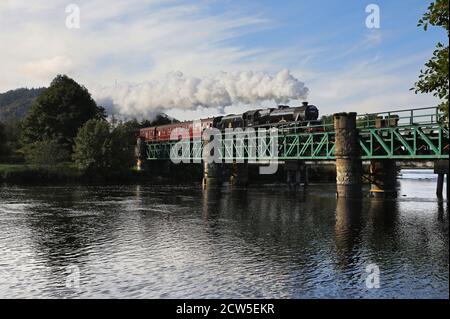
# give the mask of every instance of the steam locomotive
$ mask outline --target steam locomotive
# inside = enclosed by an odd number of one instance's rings
[[[281,127],[280,128],[317,126],[321,123],[318,121],[319,111],[316,106],[303,102],[303,106],[291,107],[284,105],[279,105],[278,108],[272,108],[253,110],[240,114],[233,114],[203,119],[195,122],[189,121],[145,128],[140,129],[140,137],[146,141],[153,142],[161,142],[170,140],[171,133],[176,130],[184,129],[186,133],[188,131],[191,138],[197,138],[201,137],[203,130],[207,128],[216,128],[222,130],[229,128],[240,128],[244,129],[248,127],[259,128]]]

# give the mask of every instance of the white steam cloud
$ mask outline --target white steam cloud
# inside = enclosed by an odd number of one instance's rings
[[[290,70],[282,70],[274,76],[264,72],[235,72],[231,73],[221,72],[211,77],[199,78],[186,76],[180,72],[169,73],[162,81],[151,81],[137,84],[123,83],[116,86],[104,88],[96,92],[95,97],[98,103],[114,113],[129,116],[141,117],[172,109],[180,109],[191,110],[199,107],[212,108],[220,108],[236,104],[253,104],[264,101],[272,100],[278,103],[285,103],[293,99],[306,99],[308,88],[300,81],[290,74]]]

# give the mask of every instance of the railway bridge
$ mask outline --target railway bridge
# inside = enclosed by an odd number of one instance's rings
[[[204,186],[215,185],[221,182],[221,163],[231,163],[234,167],[234,183],[241,184],[248,182],[247,164],[265,165],[270,164],[283,164],[287,173],[288,182],[299,181],[307,172],[305,163],[313,161],[318,163],[334,161],[336,166],[337,195],[341,197],[361,197],[362,161],[370,161],[371,196],[396,196],[395,188],[398,162],[435,161],[435,171],[438,175],[437,195],[442,196],[443,181],[446,173],[448,183],[449,133],[448,122],[444,121],[443,115],[437,107],[426,107],[368,114],[346,113],[337,113],[320,125],[307,127],[282,125],[266,130],[257,130],[259,134],[250,134],[248,130],[231,131],[225,130],[211,134],[207,134],[208,138],[181,140],[179,138],[164,142],[145,142],[145,161],[166,161],[176,159],[183,162],[200,163],[204,165]],[[214,162],[206,157],[211,154],[210,146],[205,151],[206,145],[214,143]],[[449,189],[447,185],[447,198]]]

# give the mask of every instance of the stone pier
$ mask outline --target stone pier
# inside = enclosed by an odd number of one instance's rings
[[[446,186],[447,199],[447,203],[448,202],[450,190],[449,185],[449,160],[439,160],[435,162],[434,173],[438,175],[437,183],[436,194],[438,198],[443,198],[443,193],[444,179],[446,175],[447,188]]]
[[[371,197],[392,198],[397,197],[397,168],[395,160],[382,159],[384,160],[372,160],[370,163],[370,170],[371,186],[370,193]]]
[[[142,137],[138,137],[136,142],[135,149],[136,166],[137,170],[145,170],[146,168],[146,146],[144,141]]]
[[[248,170],[248,164],[246,163],[238,163],[234,162],[232,165],[232,173],[230,177],[230,183],[234,186],[247,186],[249,181]]]
[[[361,188],[362,184],[361,180],[362,170],[362,162],[360,158],[358,140],[358,131],[356,125],[356,113],[352,112],[353,113],[340,113],[334,114],[335,144],[336,170],[337,197],[355,198],[363,196]]]
[[[205,161],[203,163],[203,183],[202,183],[204,188],[217,187],[221,185],[222,183],[223,168],[221,163],[209,163]]]
[[[285,172],[286,170],[286,181],[289,187],[290,186],[298,186],[302,184],[302,182],[305,186],[308,185],[309,179],[308,175],[309,175],[307,166],[305,165],[303,161],[286,161],[284,167]]]

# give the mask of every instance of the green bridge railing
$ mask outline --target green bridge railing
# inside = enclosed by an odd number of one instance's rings
[[[449,133],[448,124],[443,121],[443,115],[436,106],[427,108],[411,109],[379,113],[361,114],[357,116],[357,125],[359,129],[359,135],[360,155],[362,159],[393,159],[398,160],[449,159]],[[236,133],[222,133],[221,145],[217,148],[220,159],[231,161],[247,160],[251,161],[278,160],[334,160],[334,140],[335,134],[331,123],[323,125],[303,127],[287,126],[277,126],[278,134],[261,137],[249,136],[246,132]],[[152,160],[167,160],[171,158],[171,153],[184,161],[201,161],[203,143],[199,140],[185,142],[185,148],[176,150],[174,146],[179,141],[159,142],[147,143],[147,159]]]

